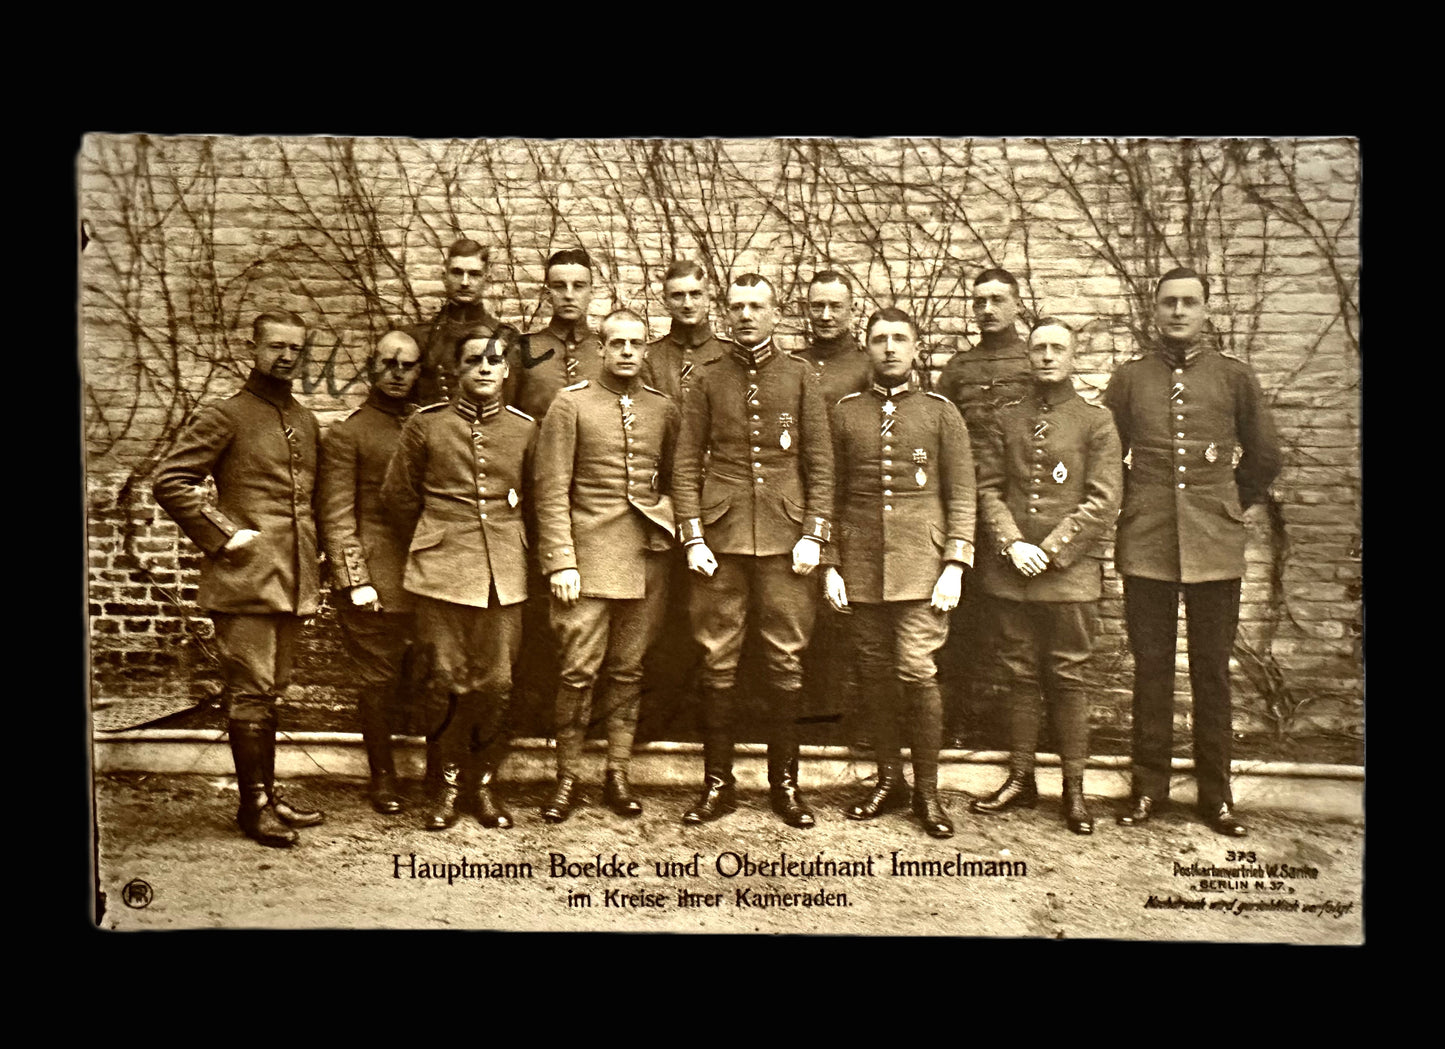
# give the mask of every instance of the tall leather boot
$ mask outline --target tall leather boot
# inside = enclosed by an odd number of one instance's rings
[[[367,755],[370,778],[369,800],[372,807],[377,813],[390,814],[402,811],[403,805],[396,780],[392,744],[391,728],[386,709],[386,694],[369,690],[361,697],[360,706],[363,739]]]
[[[1035,775],[1035,756],[1040,722],[1038,688],[1034,685],[1015,690],[1009,698],[1009,716],[1011,743],[1010,772],[1004,784],[988,798],[974,800],[969,806],[973,812],[985,814],[997,814],[1012,808],[1032,808],[1037,805],[1038,797]]]
[[[607,761],[603,801],[615,814],[630,818],[641,815],[643,810],[641,802],[632,792],[627,778],[640,707],[640,685],[636,683],[621,684],[612,681],[606,691],[605,713],[607,737]]]
[[[815,826],[815,817],[802,796],[798,780],[799,756],[796,721],[801,695],[799,690],[772,689],[769,706],[773,713],[773,731],[768,748],[768,764],[771,808],[790,826],[805,829]]]
[[[903,775],[895,701],[897,684],[892,677],[865,676],[860,682],[857,697],[860,705],[866,705],[874,743],[878,782],[875,787],[844,810],[847,818],[855,820],[872,819],[888,811],[905,807],[908,801],[908,790]]]
[[[732,689],[703,687],[702,694],[704,733],[704,762],[705,782],[702,794],[682,816],[683,822],[693,824],[709,822],[734,811],[737,806],[733,774]]]
[[[279,713],[274,705],[268,711],[267,722],[270,733],[270,745],[264,752],[266,788],[276,814],[282,821],[292,827],[308,827],[318,825],[323,822],[324,815],[323,811],[294,807],[284,798],[275,783],[274,767],[276,750],[275,737],[279,727]]]
[[[427,779],[431,784],[428,796],[428,807],[422,821],[422,828],[435,831],[447,829],[454,825],[459,817],[458,805],[461,797],[463,772],[462,763],[470,730],[458,695],[452,693],[448,698],[449,709],[445,719],[433,738],[429,739],[427,755],[428,764]]]
[[[505,725],[510,702],[510,693],[490,693],[480,697],[480,707],[473,740],[473,770],[472,793],[475,815],[482,826],[492,829],[510,829],[514,822],[512,815],[493,793],[499,782],[499,770],[508,752],[508,742]]]
[[[942,747],[942,701],[937,679],[910,684],[904,686],[912,717],[912,762],[914,778],[912,810],[931,837],[945,839],[954,836],[954,827],[938,796],[939,755]]]
[[[266,722],[245,721],[232,719],[228,724],[229,741],[235,767],[240,796],[237,823],[247,836],[265,846],[280,848],[289,847],[297,843],[299,836],[277,817],[266,786],[266,746],[274,747],[274,734]]]
[[[574,688],[564,684],[558,688],[554,706],[557,774],[556,786],[551,796],[541,809],[542,818],[549,823],[560,823],[568,818],[576,797],[584,740],[590,718],[592,690],[588,688]]]
[[[1093,834],[1093,818],[1087,807],[1084,792],[1082,771],[1071,775],[1066,770],[1063,780],[1063,808],[1066,825],[1074,833],[1084,835]]]
[[[1086,805],[1083,784],[1088,752],[1087,694],[1081,688],[1059,687],[1052,698],[1057,742],[1062,765],[1063,781],[1063,811],[1066,824],[1073,833],[1085,835],[1093,832],[1093,818]]]

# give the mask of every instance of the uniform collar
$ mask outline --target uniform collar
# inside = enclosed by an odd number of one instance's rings
[[[480,302],[460,305],[448,300],[440,314],[447,322],[460,325],[465,324],[485,323],[493,327],[497,326],[497,320],[488,313],[484,304]]]
[[[900,385],[893,387],[888,387],[875,380],[871,386],[872,391],[880,396],[887,398],[898,397],[910,392],[909,382],[905,381]]]
[[[468,421],[489,420],[500,414],[502,406],[502,399],[498,397],[479,406],[459,395],[452,403],[455,411]]]
[[[597,381],[599,386],[614,394],[620,395],[629,395],[638,393],[642,390],[643,384],[640,377],[635,377],[631,380],[623,381],[611,375],[603,374]]]
[[[546,330],[565,344],[569,341],[575,345],[585,340],[591,333],[586,324],[586,318],[585,314],[574,323],[570,324],[554,316],[550,321]]]
[[[1077,395],[1071,378],[1055,383],[1034,383],[1033,388],[1033,393],[1035,400],[1042,404],[1052,407],[1057,406]]]
[[[1202,333],[1189,343],[1171,342],[1161,338],[1156,345],[1156,351],[1171,368],[1186,368],[1191,365],[1210,348]]]
[[[846,332],[831,340],[816,339],[810,342],[806,352],[815,359],[830,359],[840,354],[859,351],[858,343],[851,333]]]
[[[752,368],[761,367],[774,356],[771,340],[771,335],[759,345],[749,348],[734,342],[732,350],[734,356],[745,366]]]
[[[405,399],[393,398],[376,388],[372,388],[363,406],[374,408],[386,414],[400,417],[406,414],[413,405]]]
[[[674,321],[669,332],[669,337],[678,345],[688,348],[695,349],[701,346],[714,337],[709,322],[705,320],[689,329]]]
[[[245,389],[278,408],[285,408],[292,400],[292,390],[291,381],[279,379],[254,368],[244,385]]]
[[[1020,338],[1016,329],[1012,328],[1005,332],[997,334],[989,333],[981,333],[977,348],[997,356],[1011,357],[1015,356],[1024,357],[1027,353],[1027,347],[1024,341]]]

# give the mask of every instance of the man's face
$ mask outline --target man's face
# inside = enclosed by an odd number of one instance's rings
[[[975,318],[982,332],[996,334],[1012,331],[1020,309],[1020,304],[1014,287],[1002,281],[987,281],[975,286],[973,302]]]
[[[1072,334],[1065,328],[1055,325],[1046,325],[1035,330],[1029,338],[1028,355],[1034,381],[1041,383],[1057,383],[1069,379],[1074,370],[1074,347]]]
[[[258,338],[251,344],[256,368],[263,373],[280,380],[291,381],[305,347],[306,331],[304,327],[281,324],[263,324]]]
[[[591,273],[587,267],[577,264],[558,264],[547,270],[546,289],[555,317],[569,323],[574,323],[585,316],[592,297],[592,286]]]
[[[601,350],[603,372],[618,379],[631,379],[639,373],[647,354],[647,328],[643,323],[625,318],[616,318],[606,323],[602,334],[603,343]]]
[[[405,398],[412,390],[420,373],[421,352],[415,341],[409,336],[400,332],[392,332],[382,337],[375,350],[371,362],[371,373],[373,386],[387,396],[398,399]]]
[[[887,386],[897,386],[908,380],[917,354],[916,336],[911,325],[903,321],[879,320],[869,329],[866,349],[873,366],[875,378]]]
[[[761,284],[752,286],[731,285],[727,294],[727,310],[730,332],[734,339],[742,345],[752,347],[760,344],[771,336],[779,319],[779,311],[773,300],[773,293],[768,285]]]
[[[710,303],[710,293],[706,283],[697,277],[690,276],[667,280],[664,285],[664,295],[666,307],[673,320],[680,325],[692,327],[706,320]]]
[[[447,260],[444,276],[444,282],[448,298],[451,303],[461,306],[474,304],[481,301],[483,285],[486,279],[487,263],[479,256],[457,256]]]
[[[812,284],[807,293],[808,313],[811,330],[815,338],[821,340],[832,340],[846,333],[852,326],[852,308],[851,293],[846,286],[840,283]]]
[[[457,366],[459,387],[464,397],[475,403],[484,403],[500,396],[503,383],[508,374],[508,366],[502,353],[502,345],[494,340],[479,339],[470,339],[460,348]]]
[[[1168,339],[1180,342],[1191,342],[1202,330],[1207,318],[1207,309],[1202,282],[1195,278],[1181,278],[1164,281],[1159,287],[1156,298],[1155,323],[1162,335]]]

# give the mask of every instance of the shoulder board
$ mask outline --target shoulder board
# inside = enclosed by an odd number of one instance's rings
[[[589,385],[589,380],[583,379],[583,380],[568,386],[563,387],[564,391],[574,391],[584,389]]]
[[[933,391],[924,391],[926,396],[932,397],[951,405],[954,403],[946,397]]]
[[[415,414],[420,414],[433,411],[444,408],[450,407],[450,401],[443,401],[418,408]]]
[[[1090,401],[1080,396],[1079,399],[1084,405],[1102,411],[1110,411],[1106,406],[1095,401]]]
[[[1251,367],[1246,361],[1227,353],[1220,351],[1219,356],[1224,360],[1245,368]]]
[[[668,340],[670,336],[670,332],[649,341],[647,345],[657,345]]]
[[[861,396],[861,391],[856,391],[845,395],[838,400],[835,404],[840,404],[853,398]]]
[[[704,366],[712,365],[726,359],[726,355],[720,355],[720,356],[707,360],[703,362]]]
[[[357,408],[347,415],[343,421],[348,422],[361,414],[365,406],[364,405]]]
[[[668,395],[661,391],[645,384],[643,384],[643,389],[659,396],[667,397]]]
[[[506,405],[505,407],[507,411],[528,421],[535,423],[534,417],[510,405]]]
[[[729,344],[734,343],[734,340],[727,334],[725,333],[713,332],[713,338],[722,343]]]

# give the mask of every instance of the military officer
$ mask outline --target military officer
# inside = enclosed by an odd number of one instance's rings
[[[274,779],[277,700],[289,683],[296,636],[303,618],[318,610],[319,563],[313,505],[319,429],[313,414],[294,400],[290,387],[306,347],[306,323],[293,312],[267,312],[255,317],[249,345],[255,364],[242,390],[229,399],[202,409],[158,469],[153,488],[155,500],[207,556],[202,566],[196,601],[213,619],[227,693],[229,738],[240,794],[237,822],[246,835],[268,847],[289,847],[299,840],[293,828],[319,824],[323,813],[295,808],[280,797]],[[216,505],[208,505],[204,484],[208,475],[215,481]]]
[[[1114,416],[1124,453],[1130,458],[1114,559],[1123,578],[1127,630],[1135,661],[1133,704],[1133,801],[1119,823],[1132,826],[1148,821],[1170,790],[1175,654],[1179,598],[1183,595],[1188,633],[1189,668],[1194,710],[1194,751],[1200,813],[1217,833],[1242,837],[1248,830],[1233,811],[1229,777],[1232,722],[1229,660],[1237,628],[1245,543],[1244,509],[1265,499],[1283,460],[1269,406],[1249,365],[1218,352],[1206,330],[1209,284],[1193,269],[1177,268],[1165,274],[1156,287],[1155,321],[1161,340],[1148,353],[1122,365],[1112,377],[1103,400]]]
[[[756,619],[768,673],[767,702],[773,721],[768,750],[771,808],[793,827],[811,827],[815,821],[798,788],[797,714],[801,687],[801,655],[811,632],[815,612],[814,573],[822,545],[829,541],[833,485],[832,457],[825,406],[803,363],[774,349],[772,335],[780,315],[773,286],[757,273],[738,276],[727,290],[726,307],[734,345],[728,354],[703,367],[698,383],[685,400],[672,489],[677,518],[693,578],[690,597],[694,633],[704,650],[702,678],[706,787],[682,818],[691,824],[715,819],[736,807],[732,762],[732,693],[743,639],[751,619]]]
[[[584,249],[575,248],[556,251],[548,258],[545,269],[545,293],[553,311],[548,326],[524,337],[512,361],[507,400],[538,420],[543,419],[553,400],[562,388],[583,379],[596,379],[601,371],[598,338],[587,326],[586,319],[593,292],[591,258]]]
[[[975,513],[974,469],[967,431],[957,411],[942,395],[911,392],[909,380],[917,352],[917,328],[908,313],[892,307],[876,311],[867,323],[867,353],[873,368],[870,390],[842,397],[831,413],[837,485],[837,540],[826,552],[825,596],[833,609],[854,613],[854,635],[863,691],[871,701],[878,768],[878,785],[845,812],[850,819],[870,819],[905,803],[907,791],[902,775],[894,694],[896,680],[912,713],[913,810],[932,837],[951,838],[954,828],[938,797],[937,784],[942,731],[942,702],[936,676],[935,656],[947,637],[948,615],[960,599],[964,567],[973,565]]]
[[[642,804],[631,792],[627,775],[640,704],[644,653],[659,631],[665,611],[670,560],[676,529],[670,494],[672,452],[681,412],[669,397],[641,382],[640,375],[648,352],[646,322],[630,310],[615,310],[601,323],[601,377],[563,388],[542,424],[537,453],[536,498],[540,561],[550,583],[552,626],[562,645],[560,684],[556,699],[557,785],[541,814],[550,823],[567,819],[576,798],[582,748],[592,711],[594,690],[601,676],[607,750],[604,802],[618,815],[639,816]]]
[[[1048,702],[1063,768],[1064,818],[1072,832],[1090,834],[1094,823],[1085,803],[1083,777],[1088,754],[1088,702],[1084,669],[1092,647],[1096,605],[1102,591],[1102,544],[1118,512],[1122,483],[1122,460],[1111,413],[1080,398],[1072,383],[1075,341],[1073,330],[1059,318],[1043,317],[1029,336],[1032,387],[1022,402],[1001,408],[978,456],[979,511],[983,526],[982,555],[975,580],[990,597],[997,620],[999,656],[1009,689],[1010,773],[999,791],[970,805],[974,812],[995,813],[1038,802],[1034,769],[1040,722],[1040,685]]]
[[[696,261],[676,260],[667,267],[663,280],[664,303],[671,318],[669,333],[649,343],[643,375],[648,384],[680,402],[696,381],[699,367],[727,353],[727,344],[713,333],[709,320],[711,291],[705,271]]]
[[[401,585],[410,535],[401,534],[381,503],[381,486],[411,406],[408,401],[420,374],[421,349],[407,333],[393,330],[379,340],[368,361],[372,387],[364,404],[342,422],[331,428],[322,444],[318,488],[318,520],[332,578],[344,643],[353,661],[355,679],[361,690],[359,708],[370,773],[370,803],[377,813],[397,813],[404,807],[396,782],[391,740],[397,708],[405,696],[404,670],[413,637],[412,597]]]
[[[1029,389],[1030,373],[1026,346],[1015,327],[1022,308],[1017,279],[1007,269],[991,268],[981,271],[974,280],[972,306],[980,334],[978,344],[954,354],[942,370],[935,388],[955,403],[963,415],[974,449],[980,449],[993,427],[994,415],[1002,406],[1019,401]],[[951,638],[943,654],[946,680],[950,682],[947,738],[950,746],[958,748],[966,746],[965,721],[970,709],[979,716],[998,698],[995,616],[987,596],[980,588],[966,586],[963,600],[953,617]]]
[[[436,831],[456,822],[458,802],[466,795],[483,827],[510,828],[513,818],[490,792],[506,747],[505,718],[521,636],[521,606],[527,595],[527,564],[522,504],[529,487],[537,426],[524,412],[502,403],[502,388],[507,372],[506,354],[515,350],[520,335],[504,324],[492,332],[482,327],[462,335],[457,343],[457,392],[450,404],[425,407],[406,422],[383,484],[382,498],[410,539],[402,586],[414,596],[417,642],[432,698],[447,707],[434,738],[440,767],[435,795],[422,826]]]
[[[455,392],[454,353],[457,338],[466,331],[482,328],[493,332],[501,322],[486,310],[482,298],[489,266],[490,249],[474,240],[462,237],[451,244],[444,259],[443,279],[447,300],[431,320],[405,329],[422,350],[421,374],[412,394],[418,403],[429,404],[448,401]]]

